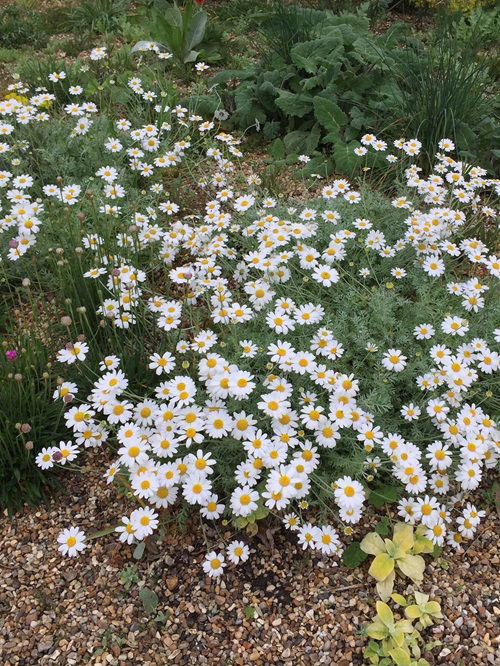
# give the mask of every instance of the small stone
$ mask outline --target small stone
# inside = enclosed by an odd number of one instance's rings
[[[173,576],[171,577],[166,578],[166,585],[169,591],[171,591],[175,590],[178,584],[179,580],[177,577]]]
[[[46,652],[53,646],[53,639],[49,639],[45,641],[41,641],[38,645],[38,649],[37,647],[39,653]]]

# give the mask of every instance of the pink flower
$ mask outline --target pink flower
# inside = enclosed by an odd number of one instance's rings
[[[13,349],[10,349],[5,352],[7,360],[12,361],[16,359],[18,355],[18,354],[17,350]]]

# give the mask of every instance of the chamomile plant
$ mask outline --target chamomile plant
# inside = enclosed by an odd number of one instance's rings
[[[390,198],[358,181],[337,178],[322,184],[307,202],[270,197],[245,161],[239,138],[222,131],[215,119],[204,119],[182,107],[168,107],[136,77],[124,84],[148,104],[144,117],[122,111],[113,118],[82,98],[64,114],[75,117],[72,130],[59,110],[44,109],[48,93],[17,89],[29,102],[0,101],[5,136],[0,147],[11,164],[1,172],[5,215],[0,222],[6,234],[3,265],[23,266],[38,239],[55,232],[61,210],[73,222],[65,257],[79,247],[77,267],[60,274],[61,288],[73,279],[75,298],[87,298],[85,336],[76,328],[56,357],[62,382],[53,399],[63,401],[67,436],[39,457],[40,467],[76,466],[84,449],[106,447],[115,458],[103,471],[103,482],[124,486],[138,507],[125,506],[114,527],[118,540],[135,545],[153,535],[171,516],[187,506],[205,521],[224,521],[237,531],[272,513],[296,534],[299,544],[326,556],[339,557],[353,525],[362,522],[368,494],[381,482],[396,484],[404,496],[397,510],[404,521],[419,528],[429,543],[454,547],[473,536],[481,517],[473,496],[485,473],[496,464],[500,442],[492,378],[499,365],[495,319],[500,261],[486,241],[497,215],[493,204],[500,185],[481,168],[454,160],[452,141],[442,139],[431,174],[424,175],[413,161],[421,148],[417,139],[400,139],[391,148],[376,136],[364,135],[355,151],[361,161],[368,150],[385,154],[394,180]],[[63,176],[48,181],[40,168],[33,177],[26,166],[35,148],[25,127],[38,122],[63,135],[70,151],[75,139],[84,158]],[[229,544],[208,544],[204,572],[214,578],[248,557],[248,547],[237,535]],[[167,176],[182,165],[192,178],[189,208],[177,195],[180,183]],[[87,544],[80,532],[62,533],[62,551],[72,555]]]

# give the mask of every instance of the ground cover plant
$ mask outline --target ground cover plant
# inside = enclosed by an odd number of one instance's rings
[[[494,422],[493,373],[498,367],[493,313],[499,261],[483,240],[496,212],[489,202],[498,186],[479,166],[469,167],[452,158],[453,142],[442,139],[433,172],[424,178],[413,161],[421,149],[417,139],[397,141],[392,154],[381,139],[365,134],[354,156],[362,162],[369,151],[385,154],[388,166],[400,180],[401,193],[390,201],[360,182],[357,189],[342,177],[324,185],[319,198],[294,206],[265,196],[254,173],[243,179],[237,161],[245,161],[237,139],[181,106],[172,108],[163,101],[160,80],[147,91],[138,76],[125,84],[139,101],[143,116],[107,118],[63,72],[52,72],[48,79],[78,101],[60,107],[55,94],[14,85],[15,93],[0,105],[4,117],[2,149],[13,170],[2,170],[6,263],[18,269],[40,243],[53,242],[64,224],[66,236],[43,268],[57,272],[61,284],[73,282],[67,344],[57,355],[62,382],[54,395],[64,403],[68,438],[36,453],[39,466],[72,465],[82,449],[110,442],[118,457],[105,476],[132,491],[142,507],[116,525],[123,541],[142,541],[158,527],[161,511],[185,502],[198,508],[204,518],[224,517],[240,529],[272,512],[279,513],[303,544],[331,554],[341,554],[340,532],[360,521],[368,492],[389,483],[401,494],[400,515],[411,523],[422,522],[432,543],[457,545],[475,530],[467,493],[478,486],[485,469],[495,464],[498,439]],[[204,207],[193,216],[172,199],[169,175],[183,165],[192,174],[191,160],[203,166],[196,185],[205,192]],[[39,127],[86,160],[59,162],[53,170],[40,168],[29,176],[32,151],[44,153]],[[83,545],[83,536],[77,531],[63,537],[71,555]],[[225,558],[209,554],[207,569],[213,576],[222,572]],[[91,53],[96,71],[107,56],[105,48]],[[307,507],[315,507],[320,527],[313,527],[307,517]],[[466,505],[457,512],[460,496]]]

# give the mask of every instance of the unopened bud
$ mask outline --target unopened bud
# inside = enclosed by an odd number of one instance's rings
[[[22,381],[23,375],[19,373],[16,373],[14,376],[15,381],[19,382]]]
[[[63,457],[60,451],[54,451],[52,455],[52,460],[56,462],[60,461],[62,458]]]
[[[22,432],[26,434],[30,432],[32,428],[31,429],[31,425],[27,423],[23,423],[20,428]]]
[[[25,448],[28,450],[32,450],[34,446],[34,445],[33,441],[30,440],[25,443]]]
[[[25,287],[29,287],[31,284],[31,282],[29,278],[24,278],[22,281],[22,286]]]
[[[62,326],[68,327],[71,325],[72,321],[71,317],[67,316],[62,316],[60,321]]]

